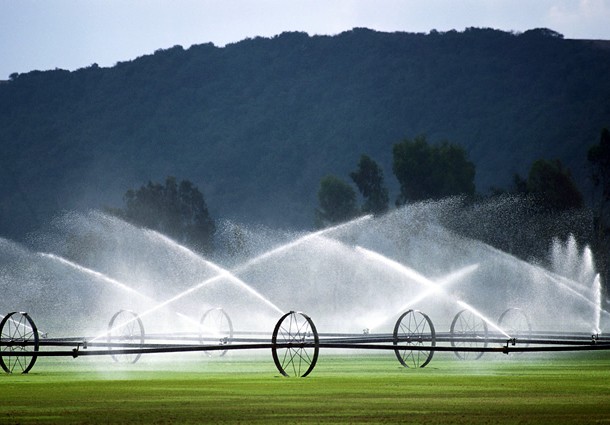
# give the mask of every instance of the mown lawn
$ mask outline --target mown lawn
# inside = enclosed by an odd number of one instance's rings
[[[565,354],[557,356],[512,357],[488,355],[477,361],[460,361],[448,354],[438,354],[425,369],[403,369],[391,354],[355,355],[322,352],[315,370],[306,378],[284,378],[276,371],[270,356],[258,355],[253,357],[239,354],[220,359],[209,359],[202,355],[182,356],[145,357],[136,365],[116,365],[106,358],[64,360],[41,358],[28,375],[0,375],[0,424],[76,423],[83,424],[276,423],[423,423],[427,424],[542,423],[564,424],[610,422],[610,353],[580,354]]]

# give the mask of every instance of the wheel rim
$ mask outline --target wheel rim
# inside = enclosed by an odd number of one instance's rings
[[[313,322],[308,316],[302,313],[291,311],[280,318],[275,327],[272,338],[272,353],[275,365],[280,373],[285,376],[295,376],[306,377],[313,369],[317,361],[319,350],[319,339],[317,331]],[[280,346],[286,344],[288,346]]]
[[[200,343],[203,345],[212,345],[216,344],[221,345],[226,345],[230,344],[233,337],[233,329],[232,322],[228,314],[221,308],[215,308],[207,311],[202,315],[199,326],[200,338]],[[212,350],[205,353],[210,357],[217,356],[219,357],[225,355],[228,350]]]
[[[37,355],[20,356],[17,354],[24,353],[38,352],[39,348],[39,337],[37,327],[27,313],[19,312],[12,312],[3,318],[0,324],[0,336],[1,346],[0,365],[5,372],[10,373],[25,373],[29,372],[36,362]]]
[[[525,312],[519,308],[512,307],[504,311],[499,318],[498,324],[501,329],[513,338],[515,338],[518,343],[520,339],[525,341],[522,346],[526,347],[530,345],[528,340],[532,333],[531,323]]]
[[[134,348],[134,343],[137,346],[142,346],[145,340],[145,336],[143,324],[141,320],[135,312],[127,310],[120,310],[112,316],[108,326],[108,344],[124,344],[130,347],[119,347],[109,346],[110,350],[120,351],[126,348]],[[117,352],[110,355],[114,361],[120,363],[136,363],[141,356],[141,353],[133,354],[125,354]]]
[[[395,354],[400,363],[405,367],[412,368],[425,367],[431,360],[434,353],[434,349],[418,349],[418,347],[427,346],[435,347],[436,341],[435,330],[431,321],[427,315],[417,310],[409,310],[400,316],[395,325],[393,336],[393,341],[394,345],[407,345],[414,348],[411,349],[395,350]]]
[[[464,309],[456,314],[451,325],[451,345],[456,348],[485,348],[487,345],[488,327],[484,320],[467,309]],[[465,360],[475,360],[480,358],[485,353],[482,351],[462,351],[456,350],[455,355],[459,358]]]

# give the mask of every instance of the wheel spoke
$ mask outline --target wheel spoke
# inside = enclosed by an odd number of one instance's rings
[[[286,376],[298,376],[303,377],[308,375],[316,364],[319,349],[318,345],[319,341],[316,329],[310,318],[302,313],[290,312],[281,317],[276,325],[272,338],[272,353],[276,366],[281,373]],[[280,347],[284,344],[288,344],[288,347]]]
[[[451,335],[451,345],[456,348],[487,347],[487,336],[488,330],[486,322],[481,318],[469,310],[465,309],[456,314],[452,322],[450,331]],[[483,351],[478,352],[462,351],[457,350],[453,353],[459,358],[465,360],[471,358],[475,360],[479,358],[483,355]]]
[[[421,350],[417,348],[427,344],[434,346],[436,342],[434,328],[428,316],[421,312],[416,310],[409,310],[400,316],[396,323],[394,330],[394,345],[408,345],[413,347],[412,351],[407,349],[399,350],[395,350],[395,354],[399,361],[403,366],[412,368],[423,367],[428,364],[432,357],[434,352],[433,350]]]
[[[231,320],[227,313],[221,308],[214,308],[205,312],[201,318],[200,323],[200,340],[202,344],[216,342],[220,345],[230,344],[232,342],[233,334],[233,328]],[[220,357],[225,355],[228,350],[212,350],[205,353],[210,357]]]
[[[108,343],[112,344],[119,343],[126,343],[125,347],[119,347],[109,346],[109,350],[121,350],[125,348],[134,348],[128,344],[139,343],[140,345],[144,343],[145,334],[143,324],[141,320],[136,313],[128,310],[121,310],[114,314],[109,323],[108,328]],[[110,355],[115,362],[126,363],[135,363],[140,359],[141,353],[133,354],[125,354],[115,353]]]
[[[0,358],[0,365],[5,372],[10,373],[16,372],[23,373],[27,373],[33,366],[37,359],[36,355],[29,356],[19,355],[19,353],[24,353],[37,352],[39,348],[39,337],[37,329],[34,323],[27,313],[13,312],[4,317],[0,324],[0,337],[6,345],[2,347]]]

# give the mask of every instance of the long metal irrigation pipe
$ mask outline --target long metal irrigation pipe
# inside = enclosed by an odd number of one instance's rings
[[[320,346],[329,346],[335,344],[341,345],[341,348],[358,348],[368,344],[410,344],[412,350],[418,349],[421,345],[413,345],[433,342],[462,344],[466,343],[483,344],[506,344],[514,346],[521,345],[527,346],[532,345],[551,345],[574,346],[603,345],[610,345],[610,340],[580,339],[529,339],[483,338],[473,337],[433,338],[428,336],[413,338],[404,337],[392,338],[385,337],[369,338],[360,338],[332,339],[320,340]],[[186,346],[209,347],[221,346],[225,348],[236,346],[270,343],[270,339],[238,338],[231,338],[220,344],[182,344],[157,342],[149,342],[143,343],[135,342],[131,339],[124,342],[92,342],[71,340],[67,341],[57,340],[50,341],[44,340],[38,342],[38,347],[81,347],[85,349],[89,347],[123,347],[130,346],[143,348],[182,347]],[[0,346],[17,346],[21,347],[34,346],[33,342],[25,341],[21,342],[10,341],[0,343]],[[207,338],[203,341],[220,341],[215,338]],[[475,351],[483,349],[480,347],[474,347]],[[452,345],[453,349],[462,348]]]
[[[360,344],[360,345],[336,343],[285,343],[281,344],[262,343],[258,344],[249,344],[216,346],[189,345],[142,348],[130,348],[118,350],[89,350],[76,348],[71,351],[40,351],[20,352],[3,351],[1,356],[28,357],[72,357],[106,355],[121,355],[188,352],[238,350],[265,349],[311,348],[360,349],[366,350],[421,351],[460,352],[491,352],[507,354],[514,352],[549,352],[572,351],[591,351],[610,350],[610,344],[600,344],[569,346],[562,345],[558,346],[519,347],[507,345],[500,347],[466,347],[394,345]]]
[[[510,339],[502,335],[489,332],[486,336],[473,332],[466,332],[458,334],[442,333],[436,333],[434,338],[430,335],[408,336],[399,335],[395,338],[393,334],[386,333],[380,334],[342,334],[336,333],[318,334],[321,340],[327,342],[357,343],[376,342],[417,342],[434,340],[438,342],[476,342],[503,343]],[[571,334],[559,333],[543,333],[527,332],[526,334],[511,339],[523,343],[534,344],[593,343],[610,342],[610,336],[587,333],[575,333]],[[269,341],[271,337],[270,333],[260,332],[238,332],[238,336],[226,337],[193,333],[173,334],[145,334],[146,341],[163,340],[167,341],[216,340],[224,340],[234,342],[255,342]],[[76,343],[93,346],[107,346],[110,342],[97,340],[92,340],[88,337],[60,337],[56,338],[43,338],[38,342],[42,346],[50,346],[58,343],[65,345]],[[124,340],[131,341],[138,338],[131,336],[113,336],[111,340],[116,341]],[[246,337],[241,336],[263,336],[266,338]]]
[[[97,342],[88,343],[85,341],[39,341],[39,347],[72,347],[77,346],[85,349],[89,347],[122,347],[131,346],[144,348],[179,347],[189,346],[208,347],[212,346],[231,347],[238,345],[253,345],[271,342],[267,340],[239,338],[237,339],[231,339],[231,343],[210,345],[202,344],[196,344],[146,343]],[[592,342],[592,340],[523,340],[517,339],[513,340],[499,339],[461,338],[455,338],[451,340],[444,340],[440,342],[471,343],[478,343],[519,345],[528,345],[532,344],[543,345],[585,346],[599,344],[599,345],[610,344],[610,341]],[[371,344],[384,344],[393,343],[402,344],[431,343],[432,338],[416,338],[412,339],[402,338],[398,338],[397,340],[384,338],[372,338],[359,340],[352,339],[346,340],[327,340],[319,342],[320,346],[326,346],[338,344],[348,348],[358,348],[364,345]],[[29,346],[34,346],[34,342],[9,342],[0,345],[24,347]],[[418,349],[420,345],[408,345],[413,349]],[[434,340],[439,343],[438,339]]]
[[[507,353],[512,352],[573,351],[596,350],[610,350],[610,341],[608,337],[583,333],[557,334],[531,333],[538,338],[517,338],[507,339],[493,333],[483,337],[470,333],[456,335],[449,333],[442,333],[435,336],[429,335],[408,336],[388,334],[325,334],[333,337],[322,337],[316,346],[323,348],[426,351],[495,352]],[[120,354],[168,353],[175,352],[262,349],[276,349],[296,347],[300,348],[315,347],[315,344],[308,342],[293,342],[272,344],[268,338],[239,338],[235,337],[220,339],[224,344],[207,345],[203,344],[138,343],[125,336],[126,342],[101,342],[89,341],[85,338],[65,338],[43,339],[38,341],[38,347],[75,347],[70,351],[38,351],[30,352],[1,350],[0,355],[5,356],[68,356]],[[3,338],[0,342],[0,346],[24,348],[36,345],[31,341],[22,341]],[[483,347],[454,346],[453,343],[504,344],[503,346]],[[435,342],[452,343],[452,346],[426,345]],[[106,350],[86,350],[90,347],[106,347]],[[194,338],[199,340],[219,340],[213,337]],[[158,339],[169,339],[167,335],[154,335]]]
[[[494,333],[480,335],[476,332],[463,332],[458,334],[452,333],[445,333],[410,335],[396,335],[387,333],[371,334],[344,334],[336,333],[318,334],[321,343],[332,344],[400,343],[418,343],[434,341],[439,342],[462,343],[466,342],[485,343],[537,344],[560,345],[581,345],[610,343],[610,337],[587,333],[541,333],[529,332],[524,335],[514,338],[506,338],[502,335]],[[223,337],[216,335],[210,335],[190,333],[176,334],[158,334],[146,335],[146,341],[180,341],[185,343],[189,341],[219,341],[225,344],[232,343],[268,343],[271,339],[270,333],[256,332],[238,332],[235,336]],[[39,346],[90,346],[123,346],[127,344],[136,344],[140,347],[151,346],[151,342],[134,342],[139,338],[132,336],[113,336],[111,340],[106,341],[92,340],[82,337],[48,338],[41,338],[38,342]],[[33,341],[8,338],[0,338],[0,346],[20,345],[21,346],[34,345]],[[180,346],[185,344],[156,343],[160,346]],[[311,335],[303,335],[303,337],[311,337]],[[265,336],[263,338],[253,336]]]

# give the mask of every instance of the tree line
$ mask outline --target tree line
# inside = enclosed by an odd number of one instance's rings
[[[169,176],[163,184],[150,181],[139,188],[127,190],[123,197],[124,207],[110,210],[114,214],[136,225],[157,230],[201,252],[210,253],[214,248],[215,220],[211,217],[203,194],[192,182]],[[393,204],[397,207],[422,200],[436,200],[453,196],[462,196],[471,201],[479,201],[483,196],[476,193],[474,181],[476,169],[464,148],[446,141],[436,144],[429,143],[426,136],[420,135],[412,139],[406,138],[392,147],[392,171],[399,184],[399,192]],[[338,176],[329,174],[321,178],[318,193],[318,205],[315,209],[315,226],[319,228],[335,225],[365,214],[382,215],[390,209],[390,198],[383,170],[375,160],[366,154],[362,154],[355,168],[349,175],[352,184]],[[513,194],[533,198],[537,213],[558,213],[585,208],[584,197],[577,187],[570,172],[559,160],[539,159],[533,162],[526,177],[515,174],[512,187],[508,189],[494,189],[489,197]],[[594,239],[590,241],[598,251],[607,251],[610,246],[610,212],[607,206],[610,201],[610,132],[604,128],[598,143],[589,149],[587,159],[591,168],[591,183],[598,196],[590,209],[595,218]],[[363,202],[358,206],[358,193]]]
[[[437,145],[430,144],[425,136],[418,136],[412,140],[406,139],[393,146],[393,172],[400,185],[400,192],[395,202],[396,206],[423,200],[438,199],[459,195],[470,197],[475,197],[475,166],[462,147],[445,141]],[[362,154],[356,170],[349,174],[364,200],[363,206],[357,207],[357,193],[348,182],[334,175],[328,175],[322,178],[318,194],[319,207],[316,211],[317,226],[322,227],[346,221],[360,214],[378,214],[386,212],[389,207],[388,189],[385,185],[383,171],[377,163],[367,155]],[[548,211],[561,211],[584,207],[584,198],[578,189],[570,172],[559,160],[538,159],[532,164],[527,178],[515,174],[512,188],[505,190],[494,188],[491,196],[509,193],[533,196],[540,207]],[[604,176],[598,173],[600,184]]]
[[[429,144],[426,137],[422,135],[411,140],[407,138],[393,146],[393,172],[400,184],[400,193],[395,202],[396,207],[411,202],[430,199],[439,199],[458,194],[472,196],[475,192],[475,165],[468,158],[464,148],[445,141],[438,145]],[[385,184],[383,171],[377,163],[364,153],[358,162],[356,170],[350,173],[350,178],[355,184],[364,200],[362,207],[356,207],[356,191],[345,181],[334,175],[327,175],[321,181],[318,193],[319,207],[316,211],[316,226],[322,227],[348,220],[362,213],[382,214],[389,209],[388,189]]]

